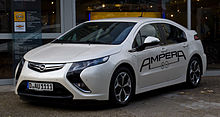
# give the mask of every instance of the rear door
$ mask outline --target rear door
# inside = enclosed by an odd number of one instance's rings
[[[174,80],[177,79],[186,74],[187,67],[188,51],[188,45],[185,32],[176,26],[166,23],[162,23],[164,24],[160,24],[163,34],[163,38],[165,41],[165,45],[166,51],[164,51],[166,58],[165,62],[166,68],[163,70],[167,72],[166,76],[166,81]]]

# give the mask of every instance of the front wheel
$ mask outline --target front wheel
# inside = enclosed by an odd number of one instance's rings
[[[127,105],[133,96],[134,94],[135,85],[134,84],[134,79],[132,75],[131,74],[130,70],[124,67],[121,67],[117,69],[116,70],[113,74],[110,86],[110,99],[111,103],[121,106]]]
[[[192,57],[189,63],[187,71],[187,78],[186,83],[189,88],[194,88],[198,86],[201,80],[202,70],[202,66],[200,60],[196,57]]]

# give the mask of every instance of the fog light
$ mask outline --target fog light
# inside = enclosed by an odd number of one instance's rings
[[[82,80],[80,77],[80,73],[74,73],[76,74],[68,73],[67,76],[67,78],[76,88],[85,93],[91,93],[91,91]]]
[[[82,91],[82,92],[87,93],[91,93],[91,92],[87,86],[82,82],[77,82],[79,83],[73,83],[75,87]]]
[[[83,92],[87,93],[91,93],[91,92],[87,86],[82,82],[78,83],[73,83],[75,87],[76,87]]]

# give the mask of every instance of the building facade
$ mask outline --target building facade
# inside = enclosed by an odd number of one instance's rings
[[[157,17],[170,19],[190,29],[197,31],[203,43],[204,48],[208,58],[208,70],[220,70],[220,0],[116,0],[45,0],[0,0],[0,85],[5,84],[11,84],[13,83],[15,67],[22,55],[26,52],[31,49],[49,42],[56,38],[63,33],[76,25],[85,21],[97,19],[119,17]]]

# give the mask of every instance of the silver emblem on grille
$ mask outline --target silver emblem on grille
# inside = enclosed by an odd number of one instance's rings
[[[44,71],[46,68],[45,64],[43,64],[39,66],[39,70],[42,71]]]

